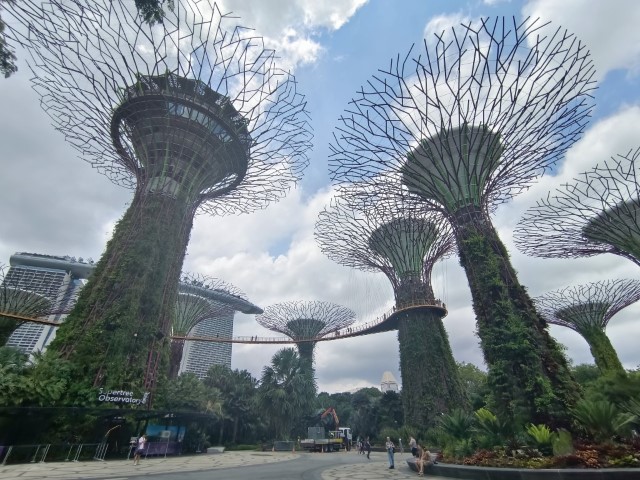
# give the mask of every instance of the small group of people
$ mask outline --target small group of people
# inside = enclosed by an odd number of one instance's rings
[[[365,455],[366,453],[367,458],[370,459],[371,448],[371,444],[369,438],[369,436],[362,440],[359,436],[357,440],[358,454],[362,454]]]
[[[415,462],[418,469],[418,475],[423,477],[424,473],[424,467],[432,463],[436,464],[435,458],[427,448],[423,445],[419,446],[417,442],[414,437],[410,437],[409,448],[410,446],[412,455],[416,458]]]

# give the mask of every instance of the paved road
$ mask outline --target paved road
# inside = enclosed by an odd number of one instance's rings
[[[138,479],[144,477],[160,480],[208,480],[212,479],[231,480],[257,479],[272,480],[373,480],[418,478],[416,474],[409,469],[404,460],[407,455],[396,454],[396,468],[392,470],[387,469],[386,454],[373,452],[370,460],[354,452],[323,454],[273,452],[226,452],[221,454],[146,459],[138,466],[133,466],[131,461],[120,460],[80,462],[45,463],[13,465],[0,467],[0,479],[5,480],[38,480],[42,479],[61,480],[107,479],[114,480]],[[444,479],[428,475],[429,479]]]

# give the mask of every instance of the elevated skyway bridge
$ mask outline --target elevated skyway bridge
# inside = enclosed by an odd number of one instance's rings
[[[398,324],[403,314],[413,311],[420,310],[436,311],[443,319],[447,314],[446,304],[438,300],[434,301],[413,303],[398,309],[394,307],[387,312],[371,321],[354,325],[320,337],[300,338],[294,340],[285,336],[276,337],[246,336],[223,337],[219,336],[214,337],[196,336],[171,336],[172,339],[190,341],[221,343],[254,344],[292,344],[304,342],[315,342],[330,341],[398,330]],[[10,313],[0,312],[0,317],[4,316],[23,321],[46,325],[59,326],[61,322],[22,316]]]

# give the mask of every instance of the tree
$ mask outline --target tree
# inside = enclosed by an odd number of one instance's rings
[[[204,380],[205,386],[216,388],[220,393],[224,415],[233,423],[231,443],[237,443],[239,430],[244,426],[249,428],[257,423],[256,416],[256,404],[257,380],[246,370],[231,370],[227,365],[213,365],[209,370]],[[224,420],[221,419],[219,443],[221,444],[224,431]]]
[[[456,363],[457,364],[460,377],[474,411],[485,406],[486,402],[486,398],[490,393],[487,383],[487,373],[481,370],[474,364],[463,362]]]
[[[0,74],[3,74],[6,79],[18,70],[16,63],[17,59],[13,48],[7,41],[5,33],[6,25],[1,17],[2,3],[9,3],[16,0],[0,0]],[[144,21],[151,25],[158,23],[162,23],[165,14],[164,7],[174,10],[174,0],[135,0],[135,5]]]
[[[261,410],[267,417],[273,431],[273,437],[279,439],[286,439],[290,437],[293,428],[302,418],[310,413],[315,399],[315,380],[310,376],[306,366],[306,362],[300,358],[295,349],[286,348],[279,351],[273,356],[271,365],[264,367],[260,382],[259,395]]]

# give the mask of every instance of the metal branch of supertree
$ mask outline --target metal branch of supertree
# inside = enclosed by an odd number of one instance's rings
[[[230,305],[223,303],[221,299],[236,297],[242,299],[243,295],[237,288],[218,279],[198,274],[184,273],[178,291],[178,297],[174,311],[172,326],[172,334],[184,336],[197,324],[202,320],[215,317],[234,310]]]
[[[30,50],[34,86],[54,125],[81,154],[82,158],[120,185],[173,196],[182,195],[201,212],[219,215],[252,211],[281,198],[300,177],[307,164],[312,135],[304,97],[298,91],[294,77],[276,65],[275,53],[264,46],[263,39],[250,30],[237,26],[236,19],[221,12],[212,0],[175,0],[175,9],[167,11],[162,23],[149,26],[138,14],[133,1],[119,0],[53,0],[46,2],[9,2],[6,8],[18,23],[12,34]]]
[[[638,176],[638,160],[640,156],[640,147],[625,154],[615,156],[581,175],[548,195],[525,213],[514,232],[514,240],[519,249],[526,254],[543,257],[584,257],[607,253],[619,255],[640,265],[640,180]]]
[[[199,296],[226,306],[228,309],[240,311],[247,314],[257,314],[262,313],[262,309],[251,303],[240,289],[233,285],[220,279],[196,273],[183,273],[180,281],[179,292],[185,294],[189,294]]]
[[[35,278],[26,279],[7,266],[0,265],[0,346],[3,346],[13,331],[21,325],[27,319],[35,319],[58,313],[65,313],[58,308],[56,300],[58,294],[57,289],[52,289],[50,285],[43,284],[42,280]]]
[[[356,319],[355,313],[346,307],[323,301],[288,301],[266,307],[264,313],[256,317],[258,323],[271,330],[285,334],[295,341],[316,339],[352,325]]]
[[[519,24],[515,19],[486,19],[459,25],[425,40],[422,47],[413,46],[404,56],[399,55],[361,87],[340,120],[331,145],[330,168],[331,177],[336,183],[371,181],[386,189],[399,190],[408,189],[426,201],[450,214],[468,206],[490,209],[521,191],[536,177],[556,163],[583,132],[593,105],[594,69],[588,51],[571,33],[538,20],[527,19]]]
[[[323,253],[339,264],[367,271],[381,271],[389,278],[396,293],[409,278],[418,279],[425,285],[431,285],[430,275],[434,264],[455,252],[455,241],[450,224],[439,213],[419,208],[412,199],[406,196],[390,195],[372,191],[361,193],[367,188],[358,184],[350,189],[360,191],[352,195],[348,190],[344,190],[331,200],[331,205],[321,212],[315,227],[315,237]],[[366,202],[354,202],[355,198],[366,198]]]
[[[640,300],[640,281],[631,279],[619,279],[615,280],[601,281],[582,285],[568,287],[542,295],[534,299],[536,307],[549,323],[567,327],[576,331],[581,332],[590,329],[604,330],[613,316],[621,310]]]

